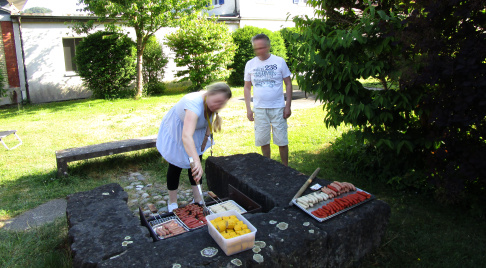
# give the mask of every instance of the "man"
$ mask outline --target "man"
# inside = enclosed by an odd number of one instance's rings
[[[271,153],[270,146],[270,132],[272,131],[274,144],[278,146],[282,163],[288,167],[288,146],[287,119],[291,114],[292,87],[289,68],[283,58],[270,54],[270,40],[266,34],[258,34],[252,38],[252,43],[256,57],[247,62],[245,67],[244,82],[244,94],[247,111],[247,116],[250,121],[254,121],[255,135],[255,146],[261,146],[263,156],[270,158]],[[252,84],[254,93],[253,100],[253,112],[250,104],[251,98],[251,90]],[[286,90],[286,103],[284,99],[282,80],[285,84]]]

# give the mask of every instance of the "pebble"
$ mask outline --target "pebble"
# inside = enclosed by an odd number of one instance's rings
[[[155,203],[158,205],[165,205],[168,203],[166,201],[162,200],[158,201]]]
[[[129,190],[135,188],[131,185],[129,186],[124,187],[125,190]]]
[[[188,202],[186,201],[181,201],[178,203],[182,206],[184,206],[188,204]]]
[[[169,212],[168,211],[168,207],[166,206],[167,207],[162,207],[161,210],[160,208],[158,212],[161,213]]]
[[[141,204],[145,204],[148,203],[149,199],[148,198],[144,198],[146,199],[141,200]]]
[[[164,196],[164,200],[169,200],[169,196],[167,195],[168,196]]]
[[[152,187],[152,184],[147,184],[146,187]]]
[[[147,179],[145,177],[141,175],[138,175],[136,176],[139,181],[144,181]]]
[[[138,172],[135,172],[130,174],[132,176],[138,176],[141,175],[139,176],[143,175]]]
[[[138,199],[131,199],[133,200],[129,200],[128,204],[131,205],[136,205],[138,203]]]
[[[132,185],[138,185],[142,183],[138,181],[137,181],[135,181],[130,184]]]
[[[159,195],[157,195],[152,198],[155,200],[161,200],[163,197]]]
[[[151,211],[149,210],[144,210],[143,212],[144,216],[148,217],[151,213]]]
[[[145,198],[149,197],[149,194],[148,193],[144,193],[140,196],[145,199]]]

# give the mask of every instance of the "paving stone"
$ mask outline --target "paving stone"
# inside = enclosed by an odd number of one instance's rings
[[[12,219],[7,220],[4,225],[3,229],[8,230],[21,231],[44,225],[45,223],[49,223],[60,217],[65,217],[66,213],[66,199],[54,199],[22,214]]]

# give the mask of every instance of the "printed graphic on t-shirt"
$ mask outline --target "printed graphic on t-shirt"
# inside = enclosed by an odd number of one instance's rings
[[[276,72],[277,68],[277,64],[273,64],[271,65],[266,65],[262,67],[254,69],[254,86],[257,87],[269,87],[273,88],[275,86],[279,86],[279,85],[276,80],[272,79],[279,73]]]

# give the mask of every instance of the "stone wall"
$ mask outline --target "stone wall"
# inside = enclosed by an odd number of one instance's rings
[[[209,157],[206,162],[206,172],[209,188],[224,197],[229,183],[262,205],[264,213],[244,215],[257,229],[256,248],[227,257],[209,234],[206,227],[161,241],[152,242],[145,227],[141,227],[139,219],[131,215],[126,204],[127,195],[118,184],[111,184],[86,192],[79,193],[69,196],[67,212],[71,245],[74,257],[74,267],[260,267],[347,267],[355,265],[367,254],[371,252],[380,244],[386,228],[390,214],[390,207],[380,199],[375,199],[321,223],[315,220],[296,207],[288,205],[290,200],[308,177],[275,161],[263,157],[257,154],[248,154],[223,157]],[[203,257],[200,252],[209,247],[217,249],[218,253],[212,257]],[[325,185],[327,181],[317,178],[316,182]]]

